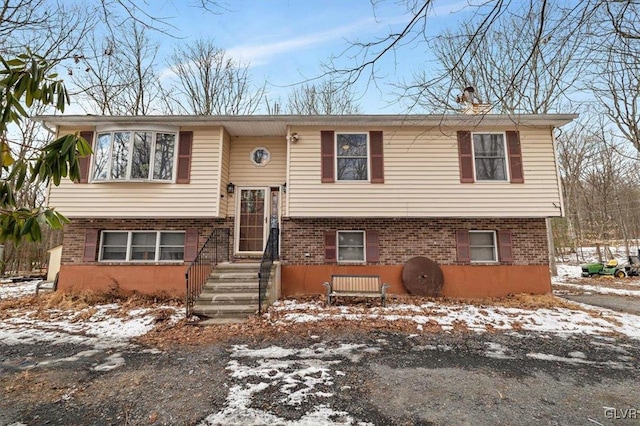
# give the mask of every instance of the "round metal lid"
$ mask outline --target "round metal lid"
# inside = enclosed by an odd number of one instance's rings
[[[405,287],[410,294],[421,296],[439,296],[444,282],[444,276],[438,264],[434,261],[426,257],[419,256],[410,259],[404,266],[402,272],[402,278]]]

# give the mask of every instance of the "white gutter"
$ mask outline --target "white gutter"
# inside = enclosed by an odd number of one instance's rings
[[[473,127],[481,125],[486,126],[538,126],[549,125],[557,127],[568,123],[576,118],[578,114],[523,114],[519,115],[497,114],[447,114],[445,115],[320,115],[312,116],[290,115],[210,116],[174,115],[122,116],[106,116],[84,115],[55,116],[51,115],[35,116],[33,120],[42,122],[46,120],[57,125],[84,126],[88,125],[147,124],[172,124],[182,126],[229,126],[235,124],[251,124],[278,125],[282,126],[282,135],[286,134],[286,125],[307,126],[345,125],[380,126],[434,126],[438,127],[461,126]]]

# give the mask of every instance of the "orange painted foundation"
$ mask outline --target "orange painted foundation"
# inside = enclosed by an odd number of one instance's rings
[[[182,298],[185,293],[185,266],[179,265],[61,265],[58,287],[60,291],[69,292],[95,291],[100,292],[118,291],[127,292],[137,292],[141,294]],[[444,276],[443,296],[455,298],[470,298],[501,297],[511,294],[523,293],[542,294],[551,292],[550,275],[548,267],[544,265],[525,266],[515,265],[441,265]],[[281,292],[282,296],[321,294],[327,292],[322,282],[329,281],[332,274],[380,275],[383,282],[391,284],[389,293],[400,294],[407,294],[402,281],[402,265],[355,265],[351,266],[333,265],[295,265],[282,267],[282,276]]]
[[[129,292],[137,292],[142,294],[168,297],[183,298],[185,294],[185,275],[186,266],[180,265],[61,265],[58,286],[59,291],[68,292],[81,292],[86,290],[100,292],[116,291]]]
[[[473,298],[500,297],[519,293],[542,294],[551,292],[550,272],[547,265],[441,265],[444,276],[442,296],[456,298]],[[378,266],[374,265],[358,266],[326,265],[293,265],[282,267],[282,296],[321,294],[327,293],[322,282],[329,281],[332,274],[347,274],[380,275],[383,282],[391,284],[389,293],[402,294],[407,293],[402,282],[402,265],[396,266]]]

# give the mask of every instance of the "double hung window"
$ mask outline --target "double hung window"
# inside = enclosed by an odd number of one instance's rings
[[[365,181],[369,179],[368,164],[369,164],[368,153],[368,133],[337,133],[336,138],[336,144],[337,181]]]
[[[476,181],[507,181],[506,156],[506,151],[503,133],[473,133],[473,147]]]

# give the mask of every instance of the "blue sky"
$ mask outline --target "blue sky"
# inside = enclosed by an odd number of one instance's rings
[[[285,87],[322,74],[321,62],[326,62],[329,57],[338,55],[348,47],[348,41],[369,41],[405,26],[408,19],[405,8],[392,0],[379,2],[375,7],[367,0],[268,0],[231,0],[224,3],[226,10],[218,15],[208,13],[199,8],[186,5],[182,0],[155,2],[150,12],[159,16],[171,17],[170,22],[178,28],[169,31],[179,39],[158,34],[154,36],[160,43],[159,55],[161,67],[166,65],[162,58],[169,55],[176,43],[187,43],[198,38],[212,38],[217,46],[224,49],[234,57],[251,63],[254,82],[258,83],[266,80],[270,99],[280,98],[284,101],[289,88]],[[395,57],[389,56],[382,64],[381,73],[385,78],[377,88],[371,86],[365,91],[366,78],[358,88],[362,113],[389,113],[398,112],[399,106],[387,106],[388,102],[393,100],[392,87],[386,85],[402,78],[409,78],[414,70],[428,66],[428,47],[421,45],[413,49],[404,49]],[[466,0],[444,1],[436,2],[433,18],[429,20],[429,31],[436,33],[453,24],[465,14],[449,12],[459,11],[468,4]],[[353,64],[344,57],[344,65]]]

